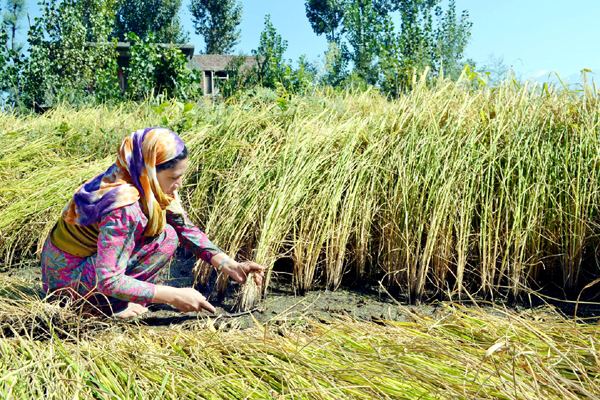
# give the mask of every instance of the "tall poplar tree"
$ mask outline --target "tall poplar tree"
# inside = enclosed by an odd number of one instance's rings
[[[179,19],[178,14],[183,0],[120,0],[116,16],[114,35],[118,40],[127,41],[127,36],[129,32],[135,33],[140,39],[147,39],[149,35],[153,35],[155,41],[165,43],[182,43],[187,41],[187,36],[184,32]]]
[[[16,36],[19,29],[19,23],[20,19],[24,16],[25,10],[25,0],[7,0],[6,3],[5,10],[3,18],[3,27],[6,31],[9,38],[10,45],[10,49],[14,51],[20,51],[21,45],[16,42]]]
[[[239,25],[241,21],[242,11],[242,5],[236,0],[191,0],[190,7],[196,34],[203,36],[206,45],[205,50],[205,54],[227,54],[232,52],[235,46],[239,42],[240,34]]]

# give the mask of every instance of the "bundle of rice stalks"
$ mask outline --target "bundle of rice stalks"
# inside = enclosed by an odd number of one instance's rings
[[[236,296],[235,309],[238,312],[242,312],[250,310],[254,308],[260,301],[262,296],[261,289],[256,283],[254,277],[254,273],[250,273],[247,278],[246,282],[242,286],[238,292]]]

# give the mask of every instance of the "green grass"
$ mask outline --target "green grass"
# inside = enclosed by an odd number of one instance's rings
[[[434,293],[451,299],[473,294],[489,296],[519,295],[530,288],[552,285],[573,293],[598,276],[599,267],[595,255],[598,244],[599,172],[598,96],[507,83],[495,89],[473,90],[460,83],[440,82],[434,88],[420,87],[392,102],[375,93],[319,93],[290,99],[284,108],[260,96],[248,96],[226,104],[128,104],[116,109],[104,107],[79,109],[61,107],[41,116],[0,115],[0,262],[9,267],[31,258],[41,237],[50,229],[65,202],[80,183],[111,164],[120,138],[142,126],[163,125],[179,131],[191,150],[191,168],[183,195],[191,215],[216,243],[233,254],[252,258],[270,267],[280,258],[292,259],[295,288],[304,291],[321,284],[336,289],[344,280],[368,282],[384,279],[386,285],[408,295],[412,301]]]

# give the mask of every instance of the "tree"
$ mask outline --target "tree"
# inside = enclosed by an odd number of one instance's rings
[[[347,61],[344,56],[344,52],[340,45],[334,41],[330,41],[328,45],[328,49],[325,54],[325,70],[321,80],[322,84],[333,86],[339,86],[347,77]]]
[[[16,42],[16,37],[20,24],[20,20],[24,14],[24,8],[25,4],[24,0],[6,0],[6,8],[0,28],[0,98],[5,101],[13,102],[15,95],[18,91],[20,76],[20,71],[23,61],[22,44]]]
[[[327,58],[330,66],[337,65],[331,71],[339,71],[332,75],[329,71],[327,75],[334,78],[333,81],[339,81],[346,62],[351,62],[354,69],[354,76],[360,80],[374,84],[377,79],[377,61],[382,31],[389,9],[388,1],[382,0],[307,0],[305,4],[306,14],[313,29],[317,35],[324,34],[329,42],[335,44],[329,46]],[[329,61],[337,60],[334,64]],[[339,54],[341,58],[335,59]]]
[[[344,8],[345,4],[344,0],[307,0],[305,4],[306,14],[309,21],[315,33],[318,35],[324,34],[329,42],[339,43],[341,31],[340,30],[344,13]]]
[[[153,34],[156,41],[162,43],[182,43],[187,41],[187,36],[183,31],[178,15],[182,0],[119,0],[119,4],[115,19],[115,25],[114,36],[119,40],[126,41],[128,33],[133,33],[143,40],[147,38],[149,34]]]
[[[5,30],[0,27],[0,97],[2,97],[2,93],[7,89],[9,79],[8,74],[8,65],[9,59],[7,49],[8,36],[5,31]]]
[[[379,55],[380,44],[380,40],[386,20],[387,10],[381,2],[366,0],[347,1],[344,12],[344,32],[349,46],[351,50],[346,56],[353,63],[354,71],[359,78],[370,84],[376,84],[378,79],[377,63]]]
[[[260,85],[271,88],[275,88],[278,83],[282,83],[288,67],[283,58],[283,55],[287,48],[287,41],[283,40],[281,36],[277,32],[271,21],[269,14],[265,15],[264,28],[261,34],[258,48],[252,52],[256,59],[257,66],[256,71]]]
[[[15,102],[28,108],[37,108],[50,106],[61,99],[76,103],[89,96],[97,88],[100,78],[107,75],[104,70],[115,67],[116,53],[113,45],[109,44],[108,37],[113,25],[115,9],[115,0],[44,0],[40,2],[42,16],[35,19],[28,32],[29,54],[21,68]],[[105,82],[112,84],[114,89],[118,91],[118,84],[113,80]],[[116,76],[116,69],[107,73]]]
[[[7,31],[10,38],[10,48],[14,51],[20,51],[20,45],[16,41],[16,35],[19,29],[19,21],[24,15],[25,0],[6,0],[6,11],[3,18],[3,26]]]
[[[328,58],[340,51],[342,60],[351,64],[354,70],[351,76],[379,86],[387,93],[395,94],[409,85],[414,72],[429,68],[433,75],[443,74],[455,78],[462,69],[461,63],[465,46],[470,36],[471,23],[465,10],[458,18],[454,0],[449,0],[446,10],[442,9],[440,0],[306,0],[307,17],[317,35],[325,34],[328,40],[337,46],[330,46]],[[393,23],[397,20],[401,21],[399,27]]]
[[[136,100],[141,100],[154,94],[162,94],[168,97],[176,97],[183,98],[194,97],[200,93],[200,76],[187,67],[187,59],[180,49],[155,43],[155,40],[151,34],[145,39],[141,39],[131,32],[128,39],[131,44],[129,65],[126,69],[128,73],[127,97]]]
[[[301,55],[298,60],[298,67],[291,74],[290,84],[289,90],[295,93],[304,93],[313,86],[316,80],[317,72],[317,68],[311,63],[310,63],[305,55]]]
[[[190,8],[193,18],[193,22],[195,29],[195,33],[203,36],[206,45],[205,54],[227,54],[232,52],[240,37],[240,31],[238,27],[241,21],[242,11],[242,7],[237,0],[191,0]]]
[[[435,32],[436,46],[436,58],[434,66],[439,71],[453,78],[457,78],[463,68],[461,61],[463,57],[466,46],[471,35],[471,30],[472,24],[468,19],[469,15],[466,10],[462,11],[460,18],[457,17],[455,0],[450,0],[445,13],[439,5],[436,9],[436,14],[440,22]]]
[[[435,74],[443,73],[448,76],[456,78],[462,69],[461,60],[470,35],[470,29],[472,25],[468,20],[468,11],[463,11],[460,18],[457,18],[455,0],[450,0],[445,12],[440,5],[441,0],[394,0],[391,9],[399,11],[402,25],[399,37],[401,52],[405,66],[416,67],[420,69],[426,66],[430,66]],[[433,14],[437,21],[433,23]]]

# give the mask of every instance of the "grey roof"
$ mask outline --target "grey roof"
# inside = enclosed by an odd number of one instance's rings
[[[230,55],[208,54],[194,55],[190,62],[190,67],[204,71],[222,71],[226,70],[228,65],[236,58],[242,57],[244,61],[242,65],[242,69],[250,68],[256,65],[256,58],[252,56],[238,56]]]
[[[179,49],[188,59],[192,58],[194,51],[194,45],[190,44],[182,44],[162,43],[158,43],[158,46],[165,48],[173,47]],[[130,52],[131,44],[128,42],[118,42],[116,45],[116,49],[120,56],[130,57]],[[113,43],[104,43],[90,42],[87,44],[94,46],[107,45],[112,47]]]

